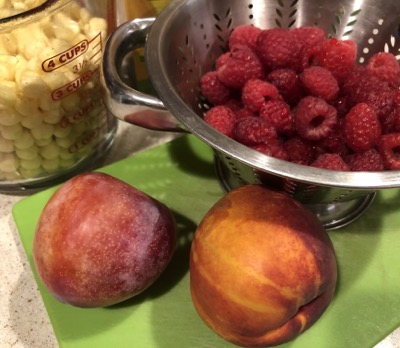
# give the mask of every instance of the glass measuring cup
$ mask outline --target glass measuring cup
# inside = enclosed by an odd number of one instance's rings
[[[113,1],[103,0],[0,0],[0,192],[17,191],[42,188],[57,183],[78,172],[93,166],[106,152],[112,143],[116,129],[116,119],[107,113],[102,101],[99,79],[99,72],[104,44],[108,34],[114,27]]]

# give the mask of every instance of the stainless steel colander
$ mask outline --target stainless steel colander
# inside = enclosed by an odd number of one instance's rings
[[[373,54],[379,51],[390,51],[400,58],[400,1],[396,0],[233,0],[228,1],[212,0],[175,0],[156,18],[144,18],[125,23],[112,34],[106,45],[103,61],[103,83],[106,88],[105,102],[112,113],[122,120],[152,129],[191,132],[215,150],[217,175],[225,191],[247,183],[260,183],[283,191],[297,199],[315,212],[328,230],[346,225],[362,214],[369,206],[378,190],[400,187],[400,171],[368,172],[346,172],[325,170],[294,164],[264,155],[220,134],[204,122],[202,116],[207,108],[199,90],[199,77],[213,68],[216,57],[227,49],[227,39],[236,25],[251,24],[261,28],[310,26],[314,25],[323,29],[330,36],[357,41],[359,62],[363,63]],[[145,46],[145,62],[152,85],[156,93],[152,95],[137,91],[130,57],[136,49]]]

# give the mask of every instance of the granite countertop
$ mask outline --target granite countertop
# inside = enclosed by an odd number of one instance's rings
[[[25,196],[0,194],[0,252],[2,256],[0,266],[0,348],[37,348],[52,348],[58,346],[53,330],[24,250],[19,237],[11,212],[13,205]],[[174,139],[177,135],[172,133],[149,131],[126,124],[120,123],[115,142],[107,157],[102,165],[111,163],[135,153]],[[379,344],[374,348],[400,348],[400,328]]]

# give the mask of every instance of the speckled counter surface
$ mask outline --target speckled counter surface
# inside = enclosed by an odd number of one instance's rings
[[[0,194],[0,328],[0,348],[53,348],[58,346],[52,327],[23,248],[11,214],[12,206],[25,196],[17,196]],[[110,152],[102,165],[114,162],[136,152],[144,150],[173,139],[177,134],[149,131],[120,123],[115,142]],[[376,348],[400,348],[400,328],[375,347]]]

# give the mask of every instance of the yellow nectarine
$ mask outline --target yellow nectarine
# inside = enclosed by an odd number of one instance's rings
[[[332,243],[327,233],[318,219],[302,205],[287,195],[273,191],[258,185],[247,185],[231,191],[218,201],[204,217],[195,233],[191,248],[190,263],[190,286],[193,303],[199,315],[209,327],[226,340],[240,346],[253,347],[261,347],[277,345],[293,339],[303,332],[319,319],[330,303],[335,291],[337,276],[337,263]]]

